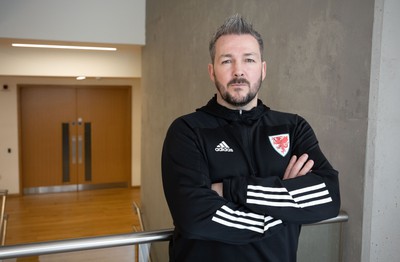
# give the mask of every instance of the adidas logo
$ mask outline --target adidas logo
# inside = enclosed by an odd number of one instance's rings
[[[230,148],[225,142],[226,141],[222,141],[215,149],[216,152],[233,152],[233,149]]]

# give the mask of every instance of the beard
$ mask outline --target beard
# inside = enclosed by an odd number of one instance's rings
[[[235,78],[228,82],[229,83],[225,86],[220,83],[214,73],[215,85],[216,87],[221,96],[222,99],[229,104],[235,107],[243,107],[250,103],[256,96],[257,95],[262,83],[262,77],[260,74],[260,77],[257,82],[255,82],[252,86],[250,83],[247,79],[243,78]],[[241,84],[245,83],[248,86],[249,90],[247,94],[245,96],[237,97],[232,96],[228,91],[230,84],[240,83]]]

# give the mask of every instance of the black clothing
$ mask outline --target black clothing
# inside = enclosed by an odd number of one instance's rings
[[[171,212],[175,227],[174,236],[170,244],[170,261],[268,261],[291,262],[296,261],[296,254],[301,224],[311,223],[337,216],[340,206],[338,172],[334,170],[321,151],[314,133],[308,123],[301,116],[269,110],[259,99],[257,107],[249,111],[230,110],[218,104],[214,96],[207,105],[190,114],[176,119],[169,128],[164,144],[162,159],[162,176],[165,195]],[[309,174],[292,179],[282,180],[286,168],[292,155],[300,156],[306,152],[315,163],[312,170]],[[211,183],[223,182],[223,198],[211,189]]]

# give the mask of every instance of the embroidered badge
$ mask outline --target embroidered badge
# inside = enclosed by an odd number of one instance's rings
[[[285,157],[289,150],[290,146],[289,134],[281,134],[279,135],[269,136],[270,143],[277,152],[284,157]]]

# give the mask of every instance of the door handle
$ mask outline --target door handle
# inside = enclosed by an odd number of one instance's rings
[[[69,123],[62,123],[62,181],[65,182],[69,182],[70,178],[70,134]],[[71,141],[71,146],[73,146],[73,144]]]
[[[83,152],[83,139],[81,135],[79,135],[78,138],[78,164],[82,164],[83,162],[82,154]]]
[[[72,159],[72,164],[76,164],[76,136],[72,135],[74,136],[71,136],[71,145],[72,157],[71,155]]]

